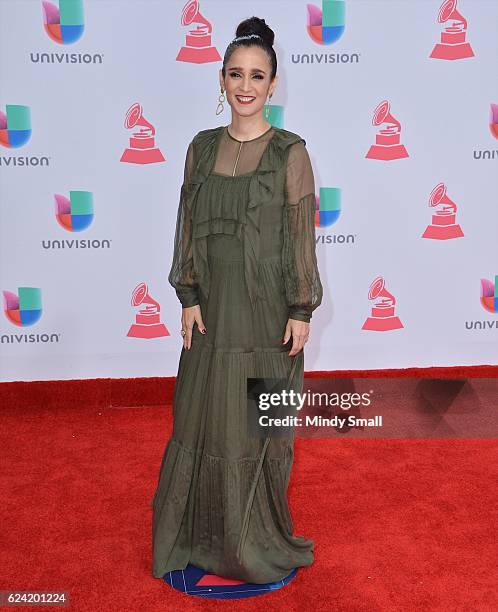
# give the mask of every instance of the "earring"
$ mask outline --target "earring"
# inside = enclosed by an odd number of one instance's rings
[[[268,99],[268,102],[265,106],[265,119],[268,120],[270,107],[269,104],[270,100],[271,102],[271,94]]]
[[[223,89],[221,89],[221,93],[218,99],[219,101],[216,111],[216,115],[219,115],[222,111],[223,113],[224,107],[223,102],[225,101],[225,97]]]

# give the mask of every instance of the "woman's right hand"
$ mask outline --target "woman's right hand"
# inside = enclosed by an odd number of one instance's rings
[[[206,331],[202,318],[200,307],[200,305],[196,305],[191,307],[182,308],[182,316],[181,320],[182,328],[186,332],[183,338],[183,345],[186,350],[191,349],[192,333],[194,323],[197,323],[199,331],[204,334]]]

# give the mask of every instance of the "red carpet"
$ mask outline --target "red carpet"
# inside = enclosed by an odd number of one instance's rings
[[[121,408],[95,407],[97,401],[78,407],[77,397],[65,407],[58,400],[74,381],[56,383],[61,393],[29,408],[30,402],[6,403],[5,393],[12,399],[15,386],[30,383],[3,383],[1,435],[3,466],[1,474],[2,567],[0,590],[70,590],[71,610],[138,611],[236,609],[306,610],[375,611],[449,610],[492,611],[498,610],[498,440],[356,440],[298,439],[289,495],[296,533],[315,539],[315,564],[301,570],[286,588],[256,599],[233,602],[197,599],[177,593],[150,575],[151,510],[150,505],[165,443],[171,432],[171,409],[163,407]]]

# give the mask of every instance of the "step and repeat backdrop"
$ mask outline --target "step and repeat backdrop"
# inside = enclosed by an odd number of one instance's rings
[[[498,36],[498,2],[494,0],[363,0],[285,1],[203,0],[0,0],[0,289],[3,305],[0,321],[0,377],[1,381],[176,375],[182,342],[180,332],[181,307],[168,280],[187,143],[200,130],[231,123],[230,107],[217,117],[218,75],[225,50],[242,18],[261,16],[275,30],[279,80],[269,113],[272,124],[299,133],[306,141],[315,173],[317,254],[324,291],[323,301],[312,317],[310,339],[305,350],[305,370],[360,369],[440,365],[498,364]]]

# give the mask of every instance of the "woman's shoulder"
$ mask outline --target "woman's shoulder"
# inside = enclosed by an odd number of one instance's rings
[[[275,126],[274,127],[274,128],[277,134],[279,134],[282,139],[295,140],[304,140],[304,138],[301,134],[282,128]]]
[[[218,127],[210,128],[198,131],[193,137],[191,141],[194,144],[202,144],[211,140],[215,138],[223,128],[225,126],[216,126]]]
[[[293,145],[293,149],[299,149],[306,145],[306,141],[302,135],[300,134],[283,128],[275,127],[275,133],[273,138],[278,146],[285,150]]]

